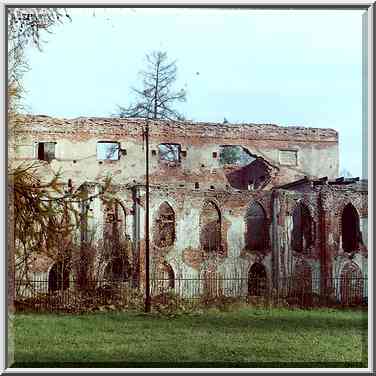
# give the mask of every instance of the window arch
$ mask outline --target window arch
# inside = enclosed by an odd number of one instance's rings
[[[246,237],[245,241],[247,249],[252,250],[265,250],[268,246],[268,240],[269,236],[268,231],[267,220],[265,212],[262,206],[258,203],[254,202],[248,209],[246,213]]]
[[[209,252],[216,252],[221,250],[221,215],[218,207],[212,202],[208,201],[209,202],[205,202],[200,216],[200,243],[203,250]]]
[[[361,304],[363,299],[363,278],[362,273],[358,265],[353,262],[348,262],[344,267],[341,274],[340,285],[340,290],[341,300],[342,304],[349,305],[354,305]]]
[[[167,202],[163,202],[159,208],[157,217],[156,221],[155,236],[155,243],[157,247],[164,248],[173,245],[175,238],[175,214],[172,208]]]
[[[292,249],[297,252],[302,252],[306,251],[311,245],[313,241],[313,236],[312,232],[313,228],[313,222],[309,211],[307,207],[302,203],[298,203],[295,208],[292,215],[293,223],[293,228],[291,236],[291,241]]]
[[[261,263],[257,262],[252,265],[249,271],[248,276],[248,291],[249,295],[254,296],[264,296],[267,291],[267,276],[265,267]]]
[[[342,218],[341,225],[342,243],[342,247],[345,252],[350,252],[355,251],[359,249],[359,242],[361,238],[360,227],[360,223],[359,216],[356,210],[353,205],[350,203],[345,206],[343,210],[341,220]]]
[[[48,279],[48,291],[51,292],[59,291],[68,289],[69,287],[69,269],[65,262],[64,264],[62,261],[55,263],[51,268],[49,272]]]

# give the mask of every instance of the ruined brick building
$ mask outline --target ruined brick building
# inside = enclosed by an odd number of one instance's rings
[[[284,127],[268,124],[225,124],[153,121],[150,126],[150,238],[152,273],[156,273],[166,279],[169,287],[175,287],[175,280],[187,277],[203,278],[212,272],[225,277],[238,276],[249,281],[247,291],[252,294],[252,278],[256,277],[264,280],[264,285],[276,288],[283,277],[302,276],[313,292],[320,294],[329,286],[339,300],[345,292],[343,284],[347,277],[367,277],[367,182],[351,178],[339,178],[338,134],[335,130],[298,127]],[[102,245],[109,232],[119,238],[127,240],[130,247],[125,261],[118,255],[106,259],[102,268],[93,268],[99,279],[109,276],[132,280],[140,285],[144,279],[145,223],[145,176],[144,121],[139,119],[92,118],[58,119],[44,116],[27,116],[24,127],[19,129],[16,136],[17,160],[21,161],[38,159],[45,162],[46,172],[61,170],[63,182],[76,188],[84,183],[89,193],[95,193],[106,175],[111,175],[111,190],[117,201],[109,208],[98,197],[85,206],[88,213],[88,226],[94,234],[93,241]],[[57,268],[54,260],[35,261],[34,274],[48,276]],[[367,295],[367,285],[360,287],[362,298]],[[95,266],[101,256],[97,254],[92,261]],[[338,283],[327,282],[338,277]]]

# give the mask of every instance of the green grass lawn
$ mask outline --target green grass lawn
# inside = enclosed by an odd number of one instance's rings
[[[108,312],[77,315],[59,314],[16,314],[15,321],[15,367],[205,367],[367,367],[367,315],[366,311],[314,310],[310,311],[281,309],[267,310],[243,308],[228,312],[209,310],[199,314],[180,315],[175,317],[170,317],[127,312]]]

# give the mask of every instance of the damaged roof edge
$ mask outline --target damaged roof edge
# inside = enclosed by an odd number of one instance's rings
[[[171,128],[181,129],[183,131],[188,131],[193,134],[204,132],[209,132],[208,136],[215,137],[216,135],[212,133],[215,130],[220,135],[232,133],[241,133],[245,132],[244,137],[248,134],[256,137],[260,135],[264,136],[264,132],[268,132],[273,138],[278,136],[283,139],[293,136],[303,136],[317,139],[318,138],[323,141],[338,141],[338,132],[331,128],[316,128],[296,126],[282,126],[274,124],[238,123],[233,124],[229,123],[201,122],[186,121],[152,120],[151,123],[157,125],[160,129]],[[25,121],[29,127],[35,125],[36,128],[41,125],[52,130],[53,128],[62,126],[71,127],[70,131],[74,131],[77,126],[90,130],[94,126],[98,126],[113,127],[119,130],[129,129],[129,125],[144,125],[147,119],[138,118],[100,117],[92,117],[60,118],[45,115],[19,114]],[[38,129],[30,129],[33,131],[38,131]]]

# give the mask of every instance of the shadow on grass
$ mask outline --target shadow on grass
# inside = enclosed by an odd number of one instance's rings
[[[272,311],[253,311],[249,310],[250,314],[243,313],[234,317],[233,312],[225,312],[211,313],[207,315],[203,314],[181,315],[170,317],[154,314],[136,314],[131,318],[135,322],[139,321],[141,323],[157,321],[159,326],[165,324],[170,326],[173,320],[175,328],[182,327],[186,327],[188,321],[192,325],[214,329],[230,328],[236,330],[244,331],[244,329],[251,326],[254,328],[257,323],[257,329],[263,330],[272,328],[283,329],[291,329],[295,331],[317,329],[321,328],[337,330],[349,329],[364,330],[368,327],[367,312],[355,311],[324,312],[324,318],[321,311],[304,311],[300,310],[283,312],[277,314]],[[120,313],[112,313],[106,317],[106,320],[124,323],[124,316]],[[350,317],[345,314],[356,314]]]
[[[239,362],[86,362],[53,362],[17,362],[12,365],[11,368],[367,368],[367,364],[360,362],[243,362],[245,363]]]
[[[367,314],[339,311],[260,311],[247,309],[239,312],[210,312],[206,314],[194,314],[169,317],[153,314],[122,313],[118,312],[81,315],[44,315],[20,318],[21,327],[28,329],[28,334],[38,339],[38,347],[42,342],[45,347],[30,353],[22,351],[16,363],[11,367],[40,368],[80,368],[84,367],[123,368],[198,368],[202,367],[233,368],[367,368],[367,349],[365,330],[367,326]],[[326,340],[319,352],[310,345],[311,334],[328,334],[338,342],[336,334],[352,336],[355,331],[364,337],[361,362],[323,362],[313,361],[291,362],[271,361],[269,360],[297,359],[290,350],[299,351],[301,344],[307,350],[315,350],[315,357],[308,351],[305,359],[323,359],[330,343]],[[53,327],[53,334],[60,333],[62,343],[67,330],[74,334],[67,339],[66,348],[59,342],[55,343],[48,341],[48,335],[39,330],[43,327],[51,328],[49,322]],[[112,357],[116,359],[122,359],[123,350],[119,347],[127,340],[133,341],[131,351],[127,353],[129,361],[107,361]],[[113,350],[103,352],[99,344],[110,339]],[[268,339],[269,334],[278,333],[278,338],[291,336],[283,341]],[[256,334],[257,343],[243,335],[248,332]],[[288,343],[296,333],[300,337],[297,343]],[[337,359],[336,352],[328,355],[327,359]],[[356,360],[360,358],[348,356],[339,359],[349,359]],[[32,349],[36,342],[31,342],[27,345]],[[77,353],[71,347],[77,342]],[[41,362],[36,362],[38,350]],[[243,341],[241,345],[236,342],[239,337]],[[187,343],[183,346],[186,334]],[[217,342],[224,340],[229,335],[226,342]],[[270,361],[253,361],[258,359]],[[262,341],[263,334],[266,340]],[[197,359],[201,362],[191,361]],[[56,350],[61,347],[61,351]]]

